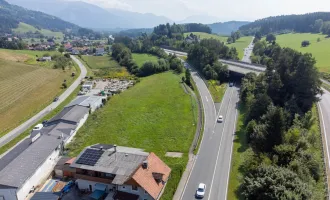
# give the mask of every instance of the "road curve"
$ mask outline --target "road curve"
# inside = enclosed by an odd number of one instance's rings
[[[221,199],[226,199],[226,194],[228,182],[231,160],[232,149],[237,112],[236,107],[238,100],[238,87],[229,87],[226,91],[222,101],[220,111],[217,113],[211,94],[209,92],[207,87],[199,74],[186,63],[185,62],[185,67],[190,68],[192,77],[195,82],[201,97],[204,110],[204,133],[199,150],[197,155],[191,172],[189,176],[180,199],[185,200],[195,199],[196,190],[199,183],[205,183],[207,187],[206,193],[204,199],[211,200]],[[223,123],[216,123],[217,115],[221,115],[225,118]]]
[[[41,111],[20,125],[2,137],[0,139],[0,147],[4,146],[6,144],[19,135],[36,123],[50,112],[50,111],[54,109],[66,99],[80,84],[81,80],[86,76],[87,72],[86,68],[78,59],[73,56],[70,57],[78,64],[78,65],[81,71],[81,72],[78,78],[71,84],[69,88],[68,88],[59,96],[59,100],[57,102],[53,102]]]

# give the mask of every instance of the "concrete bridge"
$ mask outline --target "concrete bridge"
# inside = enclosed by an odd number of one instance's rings
[[[265,71],[266,70],[265,66],[254,64],[252,64],[240,61],[229,60],[219,59],[219,61],[229,66],[228,67],[228,68],[230,71],[242,74],[246,74],[250,72],[254,72],[254,73],[258,74]],[[165,52],[178,55],[179,56],[187,56],[187,53],[185,52],[176,51],[167,49],[164,49]]]

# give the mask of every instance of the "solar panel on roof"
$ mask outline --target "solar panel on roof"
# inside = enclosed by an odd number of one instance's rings
[[[95,165],[104,152],[100,150],[90,149],[86,149],[85,151],[80,157],[77,161],[76,163],[81,164],[93,166]]]

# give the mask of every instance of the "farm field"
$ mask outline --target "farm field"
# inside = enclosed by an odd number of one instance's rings
[[[98,77],[114,77],[114,76],[118,77],[129,76],[129,74],[126,69],[126,68],[120,66],[117,61],[113,60],[110,56],[106,55],[102,56],[90,56],[84,55],[80,58],[86,63],[88,68],[89,68],[89,75],[94,75]]]
[[[187,32],[189,33],[184,33],[184,37],[185,37],[191,33],[200,37],[200,39],[208,39],[213,38],[225,43],[226,43],[228,37],[224,36],[220,36],[218,35],[212,34],[201,32]]]
[[[54,32],[50,30],[46,29],[40,29],[40,30],[28,24],[27,24],[20,22],[17,28],[13,29],[13,32],[17,34],[21,34],[29,32],[34,32],[38,31],[45,36],[51,37],[55,37],[57,40],[62,41],[64,36],[65,35],[61,32]]]
[[[293,34],[294,33],[290,34],[276,35],[276,42],[282,47],[288,47],[299,51],[303,53],[312,53],[312,54],[315,58],[317,62],[316,65],[319,69],[322,72],[326,72],[330,73],[330,38],[325,38],[325,35],[319,34],[303,33],[299,33]],[[301,47],[301,42],[305,40],[309,40],[311,44],[307,47]],[[316,42],[318,38],[320,38],[320,42]]]
[[[72,83],[73,79],[70,75],[75,69],[63,71],[61,70],[51,69],[35,65],[29,65],[24,62],[24,58],[29,58],[28,54],[21,54],[13,55],[13,57],[19,58],[20,61],[15,61],[1,57],[3,51],[0,51],[0,121],[1,119],[0,128],[0,136],[2,136],[15,127],[39,111],[51,102],[55,96],[59,95],[64,90],[60,87],[64,79],[66,79],[69,86]]]
[[[119,95],[114,96],[103,108],[97,111],[90,116],[85,124],[78,132],[73,142],[69,146],[71,156],[76,156],[86,146],[97,143],[106,143],[132,147],[141,148],[148,152],[154,152],[172,168],[172,173],[162,198],[164,200],[172,200],[175,191],[178,183],[188,161],[188,152],[196,130],[196,118],[197,108],[195,100],[185,93],[180,83],[182,77],[170,72],[153,75],[143,79],[133,87]],[[171,151],[180,152],[184,153],[183,158],[173,158],[165,157],[165,153]]]
[[[239,59],[241,60],[243,58],[244,54],[244,49],[250,44],[252,40],[252,36],[245,36],[243,37],[242,37],[235,42],[235,43],[230,44],[226,45],[230,47],[235,47],[237,50]]]
[[[156,61],[159,59],[156,56],[148,54],[143,54],[133,53],[132,56],[135,61],[140,68],[146,61]]]

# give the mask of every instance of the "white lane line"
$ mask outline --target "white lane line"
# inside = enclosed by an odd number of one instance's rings
[[[222,130],[222,134],[220,140],[220,144],[218,149],[216,161],[213,174],[212,177],[212,179],[209,193],[208,194],[208,198],[206,199],[210,200],[210,198],[212,190],[214,180],[215,176],[216,168],[217,170],[217,165],[220,153],[220,152],[222,141],[223,136],[224,132],[226,123],[227,124],[225,120],[225,122]],[[232,95],[233,91],[230,95],[229,104],[230,104],[232,97]],[[227,118],[228,113],[227,111],[226,116]]]
[[[227,195],[229,180],[230,172],[231,168],[231,164],[233,147],[234,138],[236,130],[236,126],[237,122],[236,119],[237,121],[238,111],[236,107],[235,111],[236,109],[235,116],[235,120],[233,132],[231,144],[231,149],[230,156],[229,165],[227,177],[227,183],[225,193],[225,199],[227,199]]]
[[[325,128],[324,118],[322,110],[321,105],[319,102],[318,105],[320,112],[322,121],[324,136],[325,134],[326,149],[326,151],[328,159],[328,166],[330,170],[330,159],[328,149],[327,134]]]

